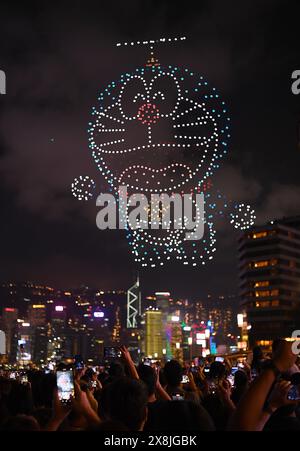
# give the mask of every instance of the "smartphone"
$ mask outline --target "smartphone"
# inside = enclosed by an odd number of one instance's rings
[[[71,397],[74,397],[74,383],[73,374],[72,370],[68,370],[64,371],[57,371],[56,376],[57,385],[58,393],[59,400],[64,403],[67,403],[71,401]]]
[[[224,357],[217,357],[216,356],[215,361],[223,363],[224,361]]]
[[[231,370],[231,374],[234,375],[238,370],[239,369],[237,365],[236,367],[232,367]]]
[[[287,399],[289,400],[296,401],[300,400],[300,398],[299,385],[292,385],[287,395]]]
[[[258,374],[256,369],[251,369],[251,378],[254,379],[256,378]]]
[[[118,347],[104,347],[104,358],[112,358],[110,359],[120,358],[121,356],[121,352]]]
[[[240,362],[237,364],[238,368],[244,368],[244,364]]]
[[[9,378],[12,379],[16,379],[16,373],[15,372],[11,372]]]
[[[183,375],[182,378],[181,383],[185,384],[188,383],[189,383],[189,377],[187,375]]]
[[[184,398],[182,395],[178,394],[172,396],[172,400],[180,401],[185,399]]]
[[[233,375],[229,375],[227,378],[227,379],[230,383],[233,388],[234,385],[234,376]]]
[[[74,366],[76,370],[80,370],[84,368],[84,361],[81,355],[75,355],[74,358]]]
[[[20,380],[21,383],[23,384],[27,384],[28,382],[28,376],[26,375],[22,375],[21,379]]]
[[[210,367],[205,367],[204,369],[204,373],[206,373],[206,374],[210,372]]]
[[[217,382],[213,381],[209,382],[209,393],[212,394],[216,394],[217,390]]]
[[[200,366],[204,366],[205,364],[205,358],[203,357],[199,357],[198,360],[198,365]]]
[[[90,381],[89,386],[89,388],[97,388],[97,382],[95,381]]]

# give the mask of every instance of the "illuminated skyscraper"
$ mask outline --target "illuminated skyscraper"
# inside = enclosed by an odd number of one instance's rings
[[[120,308],[118,305],[115,312],[115,320],[112,332],[112,342],[116,344],[120,343],[121,326],[120,312]]]
[[[240,288],[241,308],[246,311],[249,330],[249,336],[250,346],[255,344],[269,346],[272,340],[278,337],[290,337],[293,331],[300,328],[300,287],[299,283],[300,273],[300,217],[294,217],[270,222],[266,225],[252,228],[241,236],[239,240],[239,256]]]
[[[15,359],[17,350],[16,333],[17,321],[18,315],[18,311],[16,308],[8,307],[3,309],[2,320],[3,326],[3,330],[6,336],[6,355],[9,362],[13,362]]]
[[[137,328],[138,326],[138,319],[141,315],[141,294],[140,290],[139,277],[137,277],[137,281],[136,282],[132,287],[128,289],[127,294],[127,328]]]
[[[150,309],[145,311],[146,333],[145,339],[146,347],[145,351],[147,357],[152,356],[152,358],[162,358],[163,352],[163,333],[162,312],[157,309]]]
[[[33,304],[28,307],[28,319],[32,327],[44,326],[46,323],[46,306],[43,304]]]

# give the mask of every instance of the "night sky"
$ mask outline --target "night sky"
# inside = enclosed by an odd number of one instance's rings
[[[300,67],[299,26],[300,12],[293,1],[266,0],[177,2],[172,1],[134,0],[103,2],[59,2],[59,6],[46,2],[26,2],[17,7],[1,1],[0,28],[0,68],[7,73],[7,94],[0,96],[0,184],[1,206],[0,239],[0,280],[34,280],[65,287],[79,286],[84,283],[102,289],[127,288],[132,283],[136,270],[124,233],[119,231],[99,231],[95,224],[97,209],[94,202],[80,203],[71,194],[70,186],[75,176],[88,174],[95,180],[99,191],[107,188],[92,159],[88,148],[87,129],[91,107],[95,105],[98,91],[124,72],[131,72],[144,64],[148,53],[144,47],[118,48],[114,45],[120,41],[153,39],[186,35],[188,40],[177,45],[162,45],[156,50],[161,63],[187,67],[202,75],[216,87],[228,105],[231,118],[230,152],[214,177],[214,184],[233,199],[246,201],[256,209],[258,223],[285,216],[300,214],[300,148],[299,143],[300,97],[291,93],[291,73]],[[237,274],[236,233],[226,223],[218,225],[217,250],[214,259],[206,268],[188,269],[178,263],[155,270],[142,270],[141,275],[143,292],[167,290],[178,296],[195,298],[208,293],[220,294],[233,293],[237,291]]]

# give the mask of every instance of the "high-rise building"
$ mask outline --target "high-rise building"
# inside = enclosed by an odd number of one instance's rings
[[[128,289],[127,294],[127,328],[137,328],[138,326],[138,320],[141,316],[141,295],[140,288],[139,277],[137,277],[137,281],[135,283],[132,287]]]
[[[168,345],[167,327],[168,317],[170,313],[170,292],[157,292],[155,293],[156,303],[156,308],[157,308],[161,311],[162,319],[162,325],[163,329],[162,336],[162,347],[163,349],[167,349]]]
[[[281,337],[291,337],[292,332],[300,327],[300,216],[273,221],[263,226],[254,227],[240,236],[238,245],[239,259],[240,292],[241,308],[246,311],[249,331],[249,339],[250,345],[258,344],[264,346],[269,346],[274,338]]]
[[[17,326],[18,310],[12,307],[7,307],[3,309],[2,318],[3,330],[5,334],[6,338],[6,355],[9,362],[13,362],[15,359],[17,350],[16,333]]]
[[[145,327],[146,331],[145,338],[145,352],[147,357],[151,356],[154,358],[162,358],[163,354],[163,333],[162,312],[158,309],[152,309],[146,310],[145,315]]]
[[[166,346],[166,357],[170,359],[174,358],[179,361],[183,361],[183,341],[182,326],[178,310],[175,314],[169,315],[167,322],[164,326],[165,331],[167,339]]]
[[[28,319],[32,327],[44,326],[46,323],[46,306],[43,304],[33,304],[28,306]]]
[[[42,325],[39,325],[34,328],[32,335],[32,360],[34,363],[41,364],[45,364],[47,360],[48,340],[48,331],[47,327]]]

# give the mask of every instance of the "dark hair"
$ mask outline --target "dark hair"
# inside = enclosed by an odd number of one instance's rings
[[[172,387],[176,387],[180,385],[182,379],[183,369],[180,364],[177,360],[171,360],[165,364],[164,370],[164,374],[167,384]]]
[[[232,391],[231,398],[231,399],[235,405],[237,405],[244,394],[247,390],[248,388],[248,377],[245,371],[239,370],[235,372],[234,379],[234,387]]]
[[[211,364],[210,368],[209,377],[213,379],[216,378],[221,379],[225,377],[226,373],[226,368],[224,364],[220,362],[216,361],[215,361]]]
[[[39,431],[40,429],[39,425],[37,421],[34,417],[25,415],[17,415],[9,418],[4,422],[1,428],[1,430],[6,431]]]
[[[124,377],[125,373],[124,370],[124,366],[119,362],[111,362],[111,363],[108,370],[109,377],[112,379],[116,379],[122,377]]]
[[[145,365],[141,363],[138,367],[137,370],[140,378],[145,384],[147,388],[148,393],[148,397],[154,394],[155,392],[156,381],[157,377],[156,374],[155,369],[150,366],[146,365]]]
[[[120,422],[131,431],[138,431],[146,417],[148,399],[146,385],[141,381],[124,377],[118,379],[104,387],[102,391],[100,400],[101,410],[100,414],[103,419],[107,421]]]
[[[86,372],[85,370],[84,378],[88,381],[92,379],[92,377],[97,373],[92,369],[94,368],[87,368]]]
[[[42,429],[46,427],[50,420],[53,413],[52,409],[48,408],[40,407],[33,412],[33,417],[37,420],[39,424]]]
[[[234,379],[234,386],[237,387],[243,387],[247,385],[248,383],[248,377],[244,370],[239,370],[235,372]]]
[[[274,339],[274,340],[272,344],[272,352],[273,354],[277,352],[285,340],[281,338],[278,338]]]
[[[146,424],[145,430],[150,431],[209,431],[214,430],[213,421],[205,409],[200,405],[190,401],[167,401],[161,402],[154,406],[149,411],[149,418]]]
[[[263,358],[263,354],[262,350],[260,346],[255,346],[253,349],[253,361],[260,360]]]

